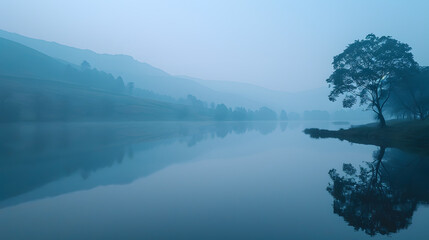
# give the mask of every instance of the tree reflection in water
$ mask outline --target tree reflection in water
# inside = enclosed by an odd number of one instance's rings
[[[344,218],[345,221],[356,230],[362,230],[367,234],[373,236],[378,234],[387,235],[394,233],[402,229],[406,229],[411,223],[413,214],[419,204],[427,204],[429,199],[428,194],[428,172],[429,166],[427,158],[417,155],[405,153],[399,150],[393,149],[388,150],[383,146],[373,153],[373,162],[366,162],[366,166],[360,166],[358,171],[352,164],[343,164],[343,172],[345,173],[340,175],[336,169],[332,169],[328,172],[332,180],[326,190],[334,197],[333,207],[334,213]]]

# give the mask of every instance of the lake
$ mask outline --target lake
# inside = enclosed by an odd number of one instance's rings
[[[222,123],[202,122],[124,123],[0,124],[0,239],[253,239],[429,239],[428,221],[429,217],[429,164],[428,157],[395,149],[385,149],[378,146],[360,145],[334,139],[313,139],[303,133],[303,128],[316,127],[330,129],[346,128],[350,125],[337,125],[327,122],[229,122]]]

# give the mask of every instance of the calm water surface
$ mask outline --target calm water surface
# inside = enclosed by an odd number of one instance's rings
[[[334,139],[317,140],[303,134],[302,130],[307,127],[336,128],[349,126],[337,126],[327,122],[200,123],[128,123],[42,124],[0,125],[0,239],[222,239],[429,239],[429,210],[426,205],[429,201],[429,162],[425,156],[393,149],[384,149],[377,146],[351,144]]]

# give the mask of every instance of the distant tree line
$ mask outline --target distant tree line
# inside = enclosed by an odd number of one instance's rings
[[[125,87],[123,79],[120,76],[116,78],[112,75],[108,73],[101,71],[91,67],[90,63],[84,60],[81,64],[80,69],[74,67],[70,65],[67,65],[63,78],[68,81],[91,87],[93,88],[105,90],[118,93],[121,93],[126,91],[132,91],[132,89],[130,90],[130,86]]]
[[[177,102],[184,105],[183,110],[180,116],[183,118],[186,118],[193,115],[200,115],[218,121],[269,121],[278,120],[277,113],[267,107],[262,107],[257,110],[253,110],[247,109],[243,107],[237,107],[233,108],[229,107],[222,103],[218,104],[212,103],[210,105],[198,99],[192,95],[188,95],[186,99],[181,99]],[[190,108],[184,106],[192,106]]]
[[[34,122],[51,121],[117,121],[126,120],[130,121],[159,120],[170,120],[227,121],[266,121],[277,120],[277,114],[271,109],[264,107],[254,111],[239,107],[232,109],[223,104],[208,104],[191,95],[184,99],[180,99],[173,102],[165,102],[133,96],[124,92],[101,91],[99,88],[93,89],[84,86],[39,79],[14,77],[0,77],[0,122],[9,122],[30,121]],[[83,71],[94,71],[87,69]]]

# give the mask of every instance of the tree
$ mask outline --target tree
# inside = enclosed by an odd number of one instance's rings
[[[398,230],[406,228],[410,225],[412,216],[417,206],[415,198],[407,198],[402,190],[394,186],[389,179],[389,175],[382,162],[385,151],[385,147],[380,147],[380,150],[374,153],[374,162],[367,163],[367,167],[360,167],[360,173],[350,164],[343,164],[344,177],[338,174],[336,169],[332,169],[328,172],[332,180],[326,190],[334,197],[333,209],[335,214],[343,217],[346,222],[357,230],[362,230],[368,235],[373,236],[377,234],[386,235],[397,232]]]
[[[247,120],[247,110],[245,108],[241,107],[236,107],[232,113],[232,120],[237,121],[242,121]]]
[[[90,70],[91,69],[91,65],[85,60],[81,63],[81,70],[86,71],[86,70]]]
[[[429,116],[429,67],[422,67],[417,69],[413,69],[404,73],[403,80],[399,82],[394,85],[392,99],[387,107],[390,113],[398,116],[407,117],[424,120]]]
[[[188,105],[190,105],[197,109],[201,111],[202,110],[205,108],[205,103],[194,96],[189,94],[186,99],[185,102]]]
[[[358,99],[361,106],[367,105],[367,109],[372,109],[375,113],[380,122],[381,128],[386,126],[385,118],[383,114],[383,109],[386,103],[389,99],[392,91],[392,83],[400,80],[401,73],[409,69],[416,68],[417,64],[414,60],[411,52],[411,48],[406,44],[387,36],[378,37],[373,34],[368,34],[364,40],[357,40],[346,48],[344,52],[334,57],[333,63],[334,71],[326,81],[332,89],[328,99],[335,101],[340,95],[344,95],[343,103],[343,107],[350,108],[355,105]]]
[[[343,164],[342,174],[336,169],[330,169],[329,174],[332,181],[328,185],[327,190],[333,198],[333,207],[334,213],[342,217],[347,224],[353,227],[357,230],[361,230],[369,235],[373,236],[378,234],[383,235],[389,235],[397,232],[410,226],[414,212],[419,208],[419,205],[427,205],[429,202],[429,196],[428,192],[429,186],[429,159],[425,154],[419,153],[406,152],[398,149],[386,148],[379,145],[379,149],[373,152],[372,161],[363,161],[366,163],[356,168],[351,164]]]
[[[253,116],[253,120],[262,121],[270,121],[277,120],[277,116],[276,112],[266,107],[261,107],[259,110],[255,111]]]
[[[218,104],[216,107],[214,114],[215,119],[219,121],[226,120],[228,119],[229,111],[225,104]]]

